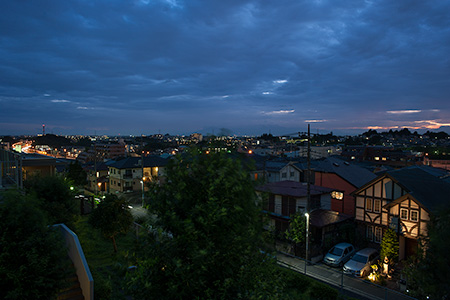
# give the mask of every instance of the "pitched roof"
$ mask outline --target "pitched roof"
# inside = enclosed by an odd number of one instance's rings
[[[267,184],[257,187],[256,190],[264,192],[268,192],[273,194],[280,195],[295,197],[307,197],[307,184],[294,181],[281,181],[279,182],[267,183]],[[310,190],[311,195],[318,195],[325,194],[329,193],[333,191],[333,189],[319,186],[311,185]]]
[[[328,210],[318,209],[311,212],[310,221],[312,226],[314,226],[320,228],[333,224],[335,224],[343,222],[352,218],[351,216],[341,213],[334,211]]]
[[[448,207],[450,203],[450,184],[447,182],[439,178],[420,168],[414,167],[407,167],[398,170],[387,172],[388,175],[407,189],[410,195],[411,195],[428,209],[432,211],[444,206]]]
[[[358,188],[375,178],[376,178],[376,175],[366,169],[351,163],[347,162],[336,157],[328,157],[323,159],[317,160],[311,162],[311,167],[314,171],[319,172],[334,173],[336,174],[354,186]],[[306,164],[300,163],[295,165],[301,169],[305,169]]]
[[[110,161],[106,163],[109,167],[113,167],[119,169],[125,169],[138,168],[142,167],[142,161],[140,157],[125,157],[127,158],[123,158],[115,160]],[[167,160],[167,159],[162,158],[159,156],[145,156],[143,162],[143,166],[146,167],[161,167],[166,165],[168,161]]]

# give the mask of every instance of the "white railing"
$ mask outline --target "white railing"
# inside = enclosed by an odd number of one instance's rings
[[[77,235],[64,224],[54,224],[53,227],[58,227],[63,235],[68,249],[68,255],[72,261],[76,270],[81,289],[85,300],[94,300],[94,282],[88,265],[86,260],[80,243]]]

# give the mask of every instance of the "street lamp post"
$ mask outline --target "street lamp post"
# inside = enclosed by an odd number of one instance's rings
[[[142,207],[144,207],[144,181],[142,180],[139,182],[141,183],[142,191]]]

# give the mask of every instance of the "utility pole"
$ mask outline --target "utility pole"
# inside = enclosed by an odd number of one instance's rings
[[[311,182],[310,157],[311,152],[310,145],[310,124],[308,124],[308,133],[307,154],[307,195],[306,212],[305,214],[307,218],[306,221],[307,221],[306,226],[306,247],[305,262],[305,266],[309,258],[309,232],[310,212],[311,208],[310,206],[311,190],[310,192],[311,186],[310,188]]]
[[[144,142],[143,137],[141,134],[142,141],[141,158],[141,162],[142,176],[141,180],[142,188],[142,207],[144,207],[144,177],[145,179],[144,174]]]

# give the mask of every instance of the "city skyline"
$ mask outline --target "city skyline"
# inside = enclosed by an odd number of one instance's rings
[[[135,135],[156,133],[185,134],[200,132],[204,134],[225,129],[236,135],[256,135],[264,133],[279,135],[305,130],[310,123],[313,132],[355,135],[373,128],[379,131],[398,130],[404,127],[421,132],[430,130],[450,132],[450,3],[442,1],[417,2],[377,1],[268,1],[212,1],[142,0],[98,2],[66,1],[1,2],[0,7],[4,13],[0,17],[0,135],[37,134],[45,123],[47,132],[64,135],[77,134]]]

